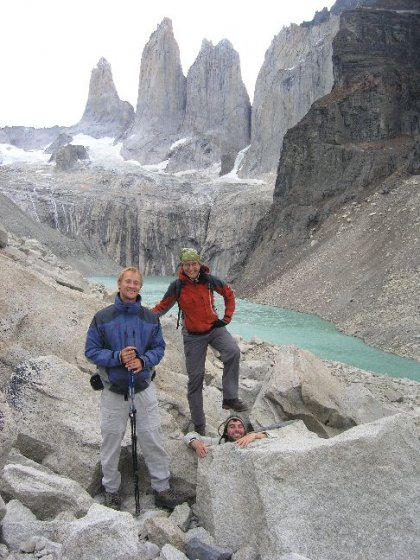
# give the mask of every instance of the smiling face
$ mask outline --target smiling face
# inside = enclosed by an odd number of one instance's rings
[[[182,263],[182,269],[185,274],[192,280],[194,280],[198,278],[200,271],[201,264],[197,261],[186,261]]]
[[[136,300],[140,290],[142,286],[142,279],[140,273],[134,271],[128,270],[119,278],[118,283],[118,288],[120,295],[121,300],[125,303],[134,303]]]
[[[231,419],[228,423],[226,429],[226,436],[227,440],[231,442],[236,441],[242,437],[246,434],[246,430],[242,422],[238,419]]]

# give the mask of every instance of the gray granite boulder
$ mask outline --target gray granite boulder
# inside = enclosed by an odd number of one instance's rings
[[[8,454],[16,441],[17,433],[17,427],[9,404],[6,402],[4,394],[0,391],[0,472],[7,460]]]
[[[261,560],[279,560],[283,555],[292,551],[312,559],[352,560],[359,558],[373,560],[418,559],[420,548],[420,446],[411,418],[399,414],[356,427],[330,439],[319,438],[304,431],[298,432],[294,424],[281,430],[282,437],[258,441],[243,450],[229,444],[215,448],[207,458],[199,462],[199,471],[197,491],[197,509],[201,523],[214,537],[218,544],[236,550],[248,542],[250,535],[258,535]]]
[[[141,551],[142,546],[138,539],[136,523],[132,515],[128,513],[115,511],[94,503],[85,517],[70,524],[66,537],[63,539],[62,560],[87,560],[109,558],[116,560],[133,560],[133,558],[142,558]]]
[[[99,479],[99,449],[100,445],[99,394],[91,389],[88,375],[84,374],[76,367],[54,356],[48,356],[34,359],[19,365],[14,371],[6,389],[7,399],[14,412],[19,428],[16,445],[22,454],[81,484],[83,488],[92,490],[97,487]]]
[[[4,467],[0,474],[0,487],[2,494],[18,500],[35,514],[39,520],[52,519],[62,511],[78,517],[86,514],[93,501],[90,495],[75,481],[58,475],[44,467],[15,453],[11,453],[9,461]]]
[[[81,162],[86,162],[90,160],[88,153],[86,149],[83,145],[77,145],[69,144],[58,148],[57,150],[53,151],[49,161],[51,162],[55,162],[57,169],[64,171],[68,171],[73,169]]]
[[[348,387],[332,376],[326,365],[321,359],[306,351],[291,346],[279,348],[274,365],[266,377],[250,414],[251,423],[255,428],[270,425],[286,418],[301,418],[309,429],[323,437],[328,437],[356,425],[371,421],[398,412],[390,406],[386,407],[376,400],[367,388],[355,386]]]

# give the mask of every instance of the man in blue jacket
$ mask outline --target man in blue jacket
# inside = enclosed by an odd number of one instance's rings
[[[105,492],[105,504],[115,509],[119,509],[121,499],[119,495],[121,476],[118,467],[122,441],[125,433],[129,414],[128,388],[131,371],[134,375],[137,438],[150,474],[156,505],[173,509],[184,500],[176,495],[170,487],[169,458],[162,444],[160,432],[160,418],[155,388],[152,379],[153,370],[163,357],[165,345],[159,320],[151,311],[141,305],[141,298],[139,294],[143,282],[141,273],[137,268],[129,267],[121,272],[118,278],[118,293],[113,304],[96,313],[88,330],[85,348],[85,356],[100,368],[104,388],[101,397],[101,425],[102,443],[101,448],[102,482]]]

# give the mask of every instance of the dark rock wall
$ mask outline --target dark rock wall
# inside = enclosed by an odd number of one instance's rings
[[[382,10],[361,9],[342,13],[340,30],[333,42],[335,85],[331,93],[315,103],[303,120],[286,134],[276,182],[273,203],[268,219],[257,228],[248,269],[245,275],[251,277],[256,265],[267,272],[274,263],[285,263],[297,246],[309,238],[311,230],[319,225],[333,210],[371,190],[381,181],[399,169],[409,168],[415,156],[419,131],[420,109],[420,14]]]

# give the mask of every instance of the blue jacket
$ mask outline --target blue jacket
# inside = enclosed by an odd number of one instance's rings
[[[155,314],[142,306],[140,295],[135,303],[124,304],[117,293],[114,304],[107,307],[95,314],[87,333],[85,348],[85,356],[98,366],[105,369],[111,385],[110,389],[116,393],[127,394],[129,377],[130,373],[120,361],[120,351],[127,346],[135,346],[137,350],[137,356],[144,362],[144,368],[141,372],[134,374],[135,390],[137,392],[147,388],[150,383],[154,367],[160,362],[164,355],[165,345],[159,320]]]

